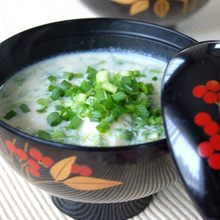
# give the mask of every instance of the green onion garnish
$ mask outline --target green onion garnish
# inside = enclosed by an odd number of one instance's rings
[[[55,87],[52,91],[52,93],[50,97],[52,100],[58,100],[58,98],[59,98],[61,94],[59,89]]]
[[[60,138],[64,138],[66,136],[64,132],[58,129],[56,130],[55,131],[52,135],[52,137],[56,139]]]
[[[92,85],[91,85],[86,81],[84,80],[81,84],[80,88],[84,91],[83,92],[87,93],[92,87]]]
[[[62,78],[69,80],[71,80],[74,76],[75,75],[71,72],[64,72]]]
[[[49,75],[48,79],[51,83],[55,82],[56,79],[54,78],[56,77],[50,76]]]
[[[57,112],[54,112],[50,113],[47,117],[47,121],[51,126],[55,126],[59,125],[62,121],[62,119],[61,115]]]
[[[149,117],[149,113],[145,106],[141,105],[136,105],[136,112],[137,116],[141,118],[145,118]]]
[[[101,71],[96,74],[96,82],[100,82],[109,81],[110,75],[109,77],[109,72],[104,70],[105,71]]]
[[[125,93],[121,92],[118,92],[113,94],[110,96],[114,99],[113,100],[117,102],[123,100],[127,98],[127,95]]]
[[[97,89],[96,92],[95,97],[99,99],[97,100],[106,100],[107,96],[106,91],[105,90],[101,88],[102,89]]]
[[[74,129],[78,129],[82,123],[84,121],[82,119],[77,116],[75,116],[72,120],[70,124],[69,125],[70,128]]]
[[[51,139],[51,135],[49,133],[42,130],[38,130],[37,135],[37,137],[44,139],[50,140]]]
[[[45,106],[49,103],[48,102],[45,98],[41,98],[37,100],[37,103],[40,105]]]
[[[138,82],[137,84],[139,85],[141,89],[144,93],[145,94],[147,95],[148,93],[148,89],[146,85],[142,82]]]
[[[117,120],[124,114],[129,114],[135,121],[135,125],[141,127],[148,125],[160,126],[163,122],[161,114],[161,109],[154,108],[151,97],[147,95],[154,93],[154,88],[152,83],[144,83],[136,80],[136,77],[141,77],[146,76],[137,70],[131,71],[124,70],[110,77],[110,72],[106,70],[99,71],[89,66],[86,71],[87,75],[87,80],[83,80],[80,86],[73,85],[68,81],[74,78],[83,78],[83,74],[79,73],[64,72],[62,77],[64,80],[60,83],[52,76],[47,77],[51,82],[48,88],[51,93],[50,99],[56,102],[55,108],[59,112],[53,112],[48,115],[47,118],[48,123],[52,126],[57,126],[64,120],[67,124],[66,129],[78,129],[82,123],[84,118],[88,117],[91,122],[96,122],[100,123],[95,128],[101,133],[106,133],[110,128],[112,123]],[[45,106],[43,109],[36,110],[40,113],[46,112],[49,103],[46,99],[42,98],[37,100],[37,104]],[[64,133],[57,129],[51,136],[56,139],[61,139],[64,137]],[[123,138],[127,137],[127,132],[121,132]],[[153,77],[152,80],[157,80],[157,77]]]
[[[102,121],[96,126],[97,130],[101,133],[105,133],[110,129],[110,125],[109,122],[104,120],[105,121]]]
[[[84,74],[82,73],[75,73],[74,76],[74,78],[78,79],[79,78],[83,78]]]
[[[148,94],[153,94],[154,88],[154,87],[152,83],[150,83],[146,84],[146,85],[148,89]]]
[[[118,87],[107,81],[106,81],[102,83],[101,87],[106,90],[112,93],[115,93],[117,91]]]
[[[10,110],[5,116],[4,118],[7,120],[9,120],[18,114],[13,110]]]
[[[70,106],[67,106],[69,107],[64,107],[66,108],[62,109],[61,114],[62,118],[67,121],[72,120],[72,119],[75,115],[75,114],[72,110]]]
[[[87,79],[91,80],[95,80],[97,72],[99,72],[97,70],[89,66],[88,65],[86,73],[88,73]]]
[[[84,103],[86,101],[87,97],[87,95],[82,93],[80,93],[76,95],[74,99],[75,102],[78,103]]]
[[[24,104],[22,104],[18,107],[20,108],[22,112],[27,113],[31,111],[26,104],[22,103]]]
[[[47,111],[45,110],[49,107],[47,106],[44,107],[35,111],[39,112],[37,113],[46,113]]]
[[[66,90],[70,88],[71,86],[71,84],[65,80],[63,80],[59,85],[59,86],[62,90]]]

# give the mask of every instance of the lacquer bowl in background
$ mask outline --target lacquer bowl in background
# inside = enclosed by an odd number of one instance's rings
[[[170,27],[190,16],[197,11],[209,1],[207,0],[81,0],[82,3],[90,9],[99,15],[105,17],[120,18],[136,20],[148,22]]]
[[[149,143],[132,146],[114,147],[90,147],[62,144],[36,138],[15,129],[0,121],[0,150],[2,158],[19,174],[29,182],[52,195],[55,205],[66,214],[77,219],[86,220],[110,220],[122,220],[134,216],[143,210],[151,200],[151,195],[167,187],[178,179],[178,174],[169,153],[165,139]],[[23,32],[12,37],[0,44],[0,81],[1,85],[16,72],[33,63],[55,55],[72,52],[101,50],[108,51],[131,51],[160,59],[167,62],[182,48],[196,41],[182,34],[160,26],[135,21],[115,19],[84,19],[82,20],[72,20],[53,23],[37,27]],[[82,168],[80,173],[71,172],[72,164],[78,164]]]

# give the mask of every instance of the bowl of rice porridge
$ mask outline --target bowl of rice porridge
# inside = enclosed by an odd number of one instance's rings
[[[138,21],[102,18],[104,19],[92,19],[70,20],[48,24],[33,28],[13,36],[0,44],[0,76],[1,82],[0,99],[0,149],[1,155],[11,168],[30,183],[52,195],[53,202],[64,213],[74,218],[84,220],[106,219],[117,220],[127,219],[141,212],[151,201],[152,195],[174,183],[179,177],[167,146],[161,107],[161,85],[164,72],[167,64],[174,55],[182,48],[196,42],[195,40],[178,32],[159,26]]]

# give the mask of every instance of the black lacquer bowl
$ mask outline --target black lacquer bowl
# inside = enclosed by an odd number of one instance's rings
[[[202,7],[209,1],[207,0],[80,0],[83,4],[96,13],[101,16],[108,17],[117,18],[130,19],[148,22],[152,22],[156,24],[170,27],[187,18],[198,11]]]
[[[0,121],[0,149],[1,155],[13,169],[29,182],[52,195],[55,205],[66,214],[77,219],[91,220],[100,219],[122,220],[136,215],[146,207],[150,200],[150,196],[173,183],[178,177],[176,170],[169,153],[165,139],[135,146],[112,147],[87,147],[62,144],[36,138],[21,132]],[[35,62],[58,54],[81,51],[101,50],[127,50],[148,55],[168,62],[180,49],[196,41],[182,34],[166,28],[151,24],[128,20],[110,19],[83,19],[58,22],[34,28],[13,36],[0,44],[0,75],[1,85],[16,72]],[[84,165],[84,175],[74,174],[70,172],[73,163]],[[36,161],[35,165],[26,162],[30,158]]]

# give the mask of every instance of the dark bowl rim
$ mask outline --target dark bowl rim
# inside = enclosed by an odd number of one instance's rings
[[[43,144],[50,147],[64,149],[83,151],[106,151],[104,152],[111,151],[134,150],[136,149],[154,146],[163,146],[163,147],[167,146],[167,143],[166,138],[164,138],[154,141],[139,144],[131,145],[117,146],[113,147],[109,146],[105,147],[101,146],[100,147],[94,146],[87,146],[67,144],[52,141],[38,138],[18,130],[17,129],[10,126],[1,120],[0,121],[0,126],[2,127],[8,131],[25,139],[41,144]],[[27,33],[31,31],[36,30],[39,28],[42,28],[46,26],[54,25],[63,23],[76,22],[84,21],[89,20],[98,21],[102,20],[103,21],[114,21],[129,22],[134,24],[138,24],[147,25],[153,27],[173,33],[195,42],[196,42],[196,40],[178,31],[156,24],[148,22],[134,20],[130,19],[116,18],[110,18],[103,17],[99,18],[89,18],[73,19],[57,21],[52,22],[36,26],[17,33],[8,38],[1,42],[0,41],[0,45],[5,42],[21,34]]]

